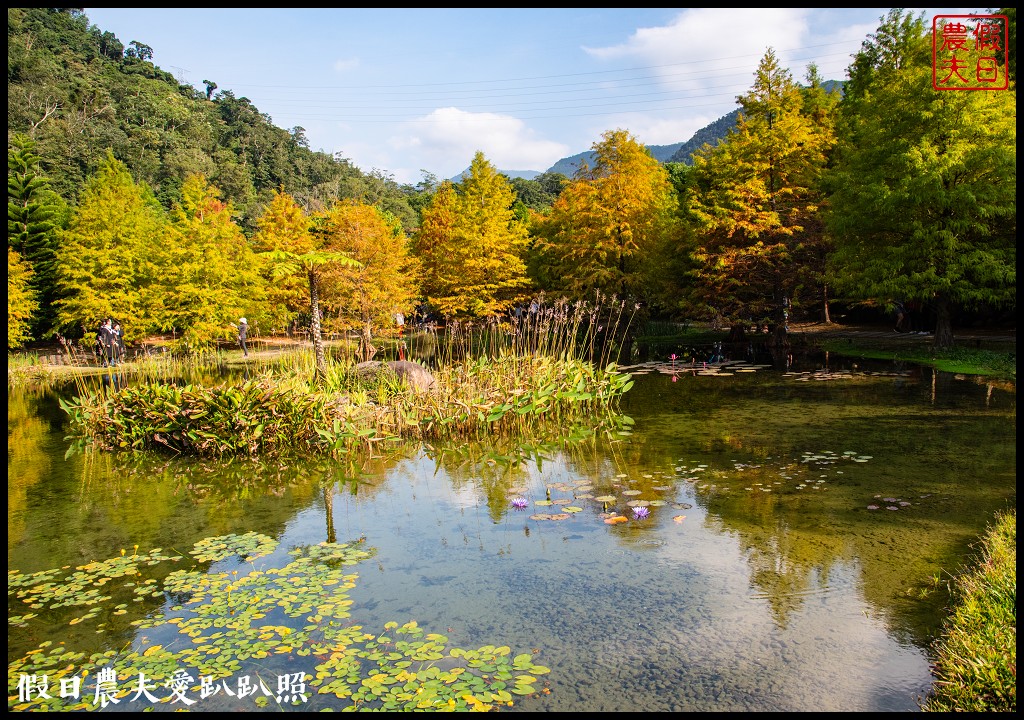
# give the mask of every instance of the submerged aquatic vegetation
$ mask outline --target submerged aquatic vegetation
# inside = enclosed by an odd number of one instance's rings
[[[348,592],[359,577],[349,569],[375,553],[361,541],[301,546],[288,552],[293,559],[282,567],[257,568],[255,562],[276,550],[277,541],[256,533],[209,538],[196,544],[190,555],[197,561],[238,559],[250,564],[228,572],[208,572],[197,566],[172,570],[161,583],[143,575],[143,567],[181,562],[184,557],[164,555],[160,549],[81,566],[69,574],[63,568],[25,575],[11,570],[8,575],[10,600],[70,617],[70,624],[129,613],[129,603],[114,604],[113,596],[135,593],[168,598],[162,609],[132,621],[135,639],[128,650],[89,654],[63,643],[44,642],[8,665],[9,687],[20,691],[9,697],[9,709],[63,711],[100,709],[110,703],[140,702],[139,686],[159,694],[179,680],[178,691],[151,697],[152,704],[197,703],[210,697],[195,686],[228,688],[227,678],[253,670],[266,692],[252,700],[258,705],[277,703],[343,710],[492,710],[539,692],[537,676],[551,671],[533,662],[532,653],[513,654],[511,647],[490,645],[475,649],[451,647],[446,636],[426,632],[414,621],[386,623],[381,631],[372,634],[350,620]],[[273,667],[292,680],[291,693],[274,684],[276,697],[258,674]],[[55,690],[76,682],[82,692],[67,696]],[[8,620],[29,626],[38,615],[29,613]],[[54,692],[39,692],[38,677],[47,676]],[[85,604],[91,609],[81,617],[66,607]],[[90,690],[105,681],[110,689],[109,697]],[[96,623],[96,633],[112,631],[110,621]]]

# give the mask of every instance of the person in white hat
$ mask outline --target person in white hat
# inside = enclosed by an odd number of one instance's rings
[[[247,340],[248,324],[245,317],[241,317],[239,320],[238,329],[238,342],[243,352],[244,357],[248,356],[246,341]]]

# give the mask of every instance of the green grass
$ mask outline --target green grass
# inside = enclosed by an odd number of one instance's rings
[[[852,340],[836,339],[823,341],[816,344],[823,350],[841,355],[871,359],[879,359],[909,362],[936,368],[941,371],[971,375],[986,375],[1010,379],[1016,378],[1016,358],[1015,349],[1004,351],[957,347],[943,351],[937,351],[930,347],[899,347],[882,344],[874,344],[862,339]]]
[[[984,538],[975,564],[952,581],[953,611],[935,648],[934,672],[937,678],[931,693],[921,707],[926,712],[1013,712],[1016,708],[1016,632],[1015,606],[1016,584],[1016,513],[1012,510],[998,516]]]

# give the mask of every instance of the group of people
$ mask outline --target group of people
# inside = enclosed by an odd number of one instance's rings
[[[103,367],[111,367],[119,365],[125,358],[125,347],[120,323],[112,321],[109,317],[101,322],[96,335],[96,350]]]

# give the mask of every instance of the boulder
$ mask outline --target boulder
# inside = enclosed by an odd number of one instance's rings
[[[399,360],[386,362],[378,361],[368,361],[360,363],[355,366],[355,371],[362,379],[373,380],[382,372],[386,372],[403,381],[413,390],[419,392],[426,392],[435,388],[435,379],[430,371],[417,363],[411,361]]]

